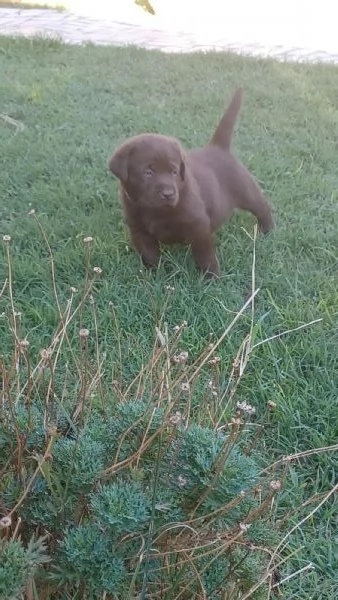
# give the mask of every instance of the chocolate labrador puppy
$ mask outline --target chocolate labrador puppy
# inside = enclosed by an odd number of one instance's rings
[[[126,140],[114,153],[109,161],[109,169],[120,181],[126,222],[130,231],[131,240],[146,266],[157,266],[160,258],[160,244],[190,243],[196,265],[207,275],[219,275],[219,266],[214,247],[212,233],[222,225],[236,208],[247,210],[256,216],[261,230],[267,233],[274,225],[271,208],[257,183],[242,163],[231,152],[231,144],[235,122],[240,110],[242,99],[242,88],[235,92],[230,104],[208,144],[202,148],[185,151],[177,139],[156,134],[141,134]]]

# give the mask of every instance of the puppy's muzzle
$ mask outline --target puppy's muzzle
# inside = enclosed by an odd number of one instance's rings
[[[177,201],[177,193],[175,190],[169,189],[163,189],[160,194],[161,199],[165,204],[170,205],[175,205]]]

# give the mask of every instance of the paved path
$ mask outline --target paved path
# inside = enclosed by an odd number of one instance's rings
[[[325,2],[329,1],[329,11],[322,10],[316,14],[312,4],[307,2],[302,6],[303,0],[284,0],[284,12],[276,13],[276,3],[271,0],[237,0],[236,5],[231,14],[217,15],[212,10],[208,12],[209,17],[197,12],[192,19],[188,12],[181,14],[179,5],[175,11],[175,0],[168,4],[172,11],[166,14],[162,9],[156,18],[131,5],[127,11],[112,5],[112,0],[95,0],[95,17],[92,8],[80,2],[74,2],[71,11],[62,11],[38,9],[21,10],[17,9],[0,9],[0,34],[32,36],[37,35],[60,37],[67,43],[76,44],[87,42],[99,44],[127,45],[131,44],[150,49],[156,49],[166,52],[187,52],[213,50],[220,51],[228,50],[238,53],[264,57],[268,56],[283,60],[302,62],[324,62],[338,64],[338,37],[336,33],[336,24],[338,20],[338,9],[332,8],[336,0],[321,0],[320,7],[325,8]],[[176,0],[182,6],[190,0]],[[267,9],[271,5],[275,6],[272,12]],[[304,13],[304,6],[308,4],[308,11]],[[302,8],[303,12],[298,10],[294,6]],[[212,3],[218,0],[208,0]],[[249,10],[254,4],[254,10]]]

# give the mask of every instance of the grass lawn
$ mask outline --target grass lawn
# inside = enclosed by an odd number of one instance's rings
[[[277,230],[265,239],[259,238],[256,245],[256,285],[260,288],[255,305],[256,342],[322,317],[323,321],[266,343],[254,350],[236,396],[256,406],[258,422],[269,400],[277,403],[260,441],[268,461],[306,450],[333,445],[337,442],[338,335],[337,330],[338,294],[338,169],[338,69],[334,67],[291,65],[219,54],[175,56],[129,48],[68,47],[56,42],[1,38],[0,59],[0,146],[2,159],[0,183],[0,233],[12,236],[11,247],[15,309],[22,313],[22,337],[27,336],[33,357],[48,344],[58,318],[50,274],[50,260],[37,224],[27,213],[34,207],[48,238],[54,255],[58,294],[64,308],[71,286],[80,288],[85,272],[83,237],[93,236],[91,264],[102,268],[95,299],[99,351],[104,358],[104,386],[109,391],[113,378],[125,389],[151,354],[155,327],[162,315],[170,330],[186,319],[181,348],[194,357],[207,345],[211,332],[215,338],[222,333],[250,293],[253,252],[251,216],[237,213],[216,237],[223,278],[207,284],[198,276],[186,248],[166,252],[158,273],[144,273],[137,255],[131,250],[119,203],[117,185],[107,174],[107,159],[115,147],[128,136],[148,130],[176,136],[189,148],[207,141],[235,87],[242,83],[245,89],[244,106],[235,142],[236,152],[261,182],[272,201],[276,216]],[[297,550],[286,567],[283,577],[313,562],[315,567],[292,579],[284,592],[287,600],[332,600],[338,597],[338,502],[334,495],[290,537],[287,553]],[[317,493],[317,499],[290,519],[294,525],[314,508],[337,482],[337,452],[316,453],[294,464],[279,503],[293,511]],[[233,359],[250,326],[250,311],[244,314],[220,348],[219,388],[226,387]],[[0,317],[1,353],[8,357],[13,346],[5,317]],[[196,420],[203,409],[203,394],[192,397],[192,415]],[[81,327],[94,328],[90,304],[83,313]],[[0,315],[10,305],[7,288],[0,299]],[[6,259],[0,260],[0,290],[7,275]],[[74,345],[79,332],[74,325]]]
[[[59,2],[52,0],[0,0],[0,8],[6,8],[29,9],[56,9],[61,10],[65,9],[65,5]]]
[[[91,0],[83,0],[79,4],[78,0],[28,0],[0,0],[0,8],[36,9],[44,9],[71,10],[78,7],[79,5],[86,8],[91,4]],[[135,0],[135,9],[137,13],[138,11],[137,5],[143,8],[147,12],[153,15],[154,10],[148,0]]]

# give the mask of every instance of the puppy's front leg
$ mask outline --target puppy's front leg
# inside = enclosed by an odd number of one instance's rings
[[[210,228],[210,226],[204,224],[197,227],[191,240],[191,246],[193,257],[197,266],[207,277],[218,276],[220,275],[220,270],[219,265],[215,251],[214,245]]]
[[[133,245],[140,255],[145,266],[150,267],[157,267],[160,259],[160,249],[158,241],[154,238],[148,234],[142,231],[130,229],[130,234],[131,240]]]

